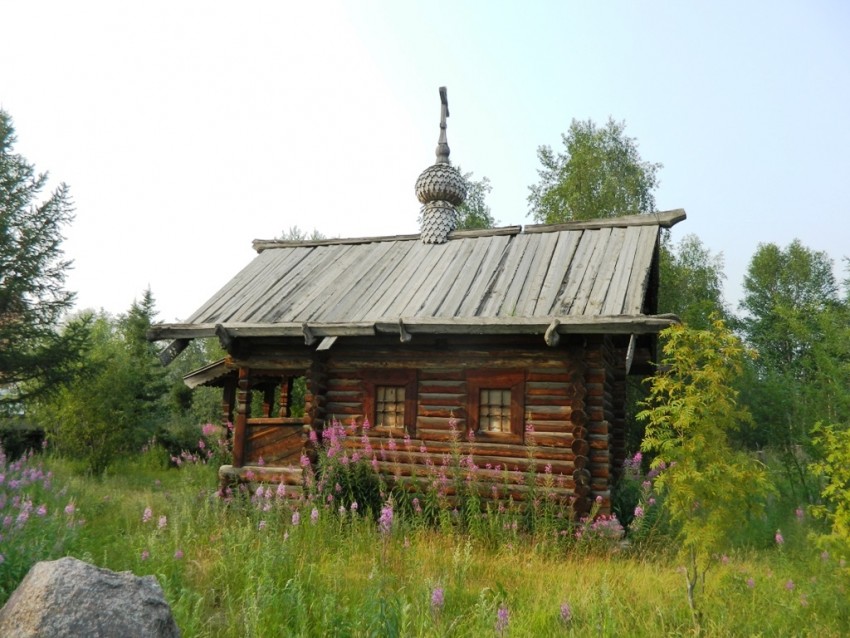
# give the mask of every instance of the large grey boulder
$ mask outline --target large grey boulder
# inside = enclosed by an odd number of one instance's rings
[[[94,566],[74,558],[67,557],[58,560],[39,562],[34,565],[0,612],[0,635],[4,638],[114,638],[179,638],[180,634],[162,590],[154,576],[137,577],[130,572],[115,572]]]

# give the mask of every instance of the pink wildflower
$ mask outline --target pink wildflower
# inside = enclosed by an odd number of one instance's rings
[[[158,528],[160,529],[164,529],[167,525],[167,516],[163,515],[159,517],[158,524]]]
[[[441,587],[437,587],[432,591],[431,600],[431,608],[436,612],[440,611],[444,605],[444,591]]]
[[[150,507],[146,507],[143,513],[142,522],[145,523],[149,522],[152,518],[152,511]]]
[[[391,503],[387,503],[381,510],[381,512],[378,523],[379,530],[382,534],[387,535],[391,532],[393,524],[393,508]]]
[[[751,589],[755,587],[755,582],[754,578],[750,577],[747,581],[747,587]]]
[[[786,583],[785,585],[785,589],[789,591],[791,591],[795,589],[795,585],[794,581],[789,579]]]
[[[184,557],[184,553],[181,549],[177,549],[175,552],[174,557],[176,560],[180,560]]]
[[[776,544],[780,546],[784,544],[784,538],[782,535],[780,530],[777,530],[775,536],[775,540]]]
[[[142,551],[141,556],[141,561],[145,561],[149,559],[150,555],[149,551],[146,549]]]
[[[318,521],[319,517],[319,512],[317,508],[313,508],[311,512],[311,523],[314,524]]]
[[[266,520],[260,520],[258,524],[258,530],[262,531],[263,530],[265,529],[267,524]]]
[[[499,608],[497,614],[497,620],[495,626],[496,631],[499,636],[504,635],[509,625],[509,611],[506,605],[502,604]]]
[[[291,521],[293,526],[297,526],[300,522],[300,513],[296,510],[297,511],[293,512]]]

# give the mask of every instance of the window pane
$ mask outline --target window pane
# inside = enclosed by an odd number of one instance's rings
[[[405,386],[376,386],[376,421],[378,426],[396,428],[404,428]]]
[[[479,399],[479,431],[506,432],[511,432],[510,408],[511,389],[481,389]]]

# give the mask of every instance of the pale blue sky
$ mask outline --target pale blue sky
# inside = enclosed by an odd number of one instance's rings
[[[334,236],[415,233],[418,208],[412,189],[418,173],[433,161],[439,118],[438,86],[447,85],[451,114],[447,127],[453,162],[492,181],[492,213],[503,224],[528,224],[526,196],[537,170],[536,148],[543,143],[557,147],[571,119],[625,120],[645,160],[663,163],[658,209],[685,208],[690,218],[674,229],[674,240],[692,232],[726,261],[727,300],[736,303],[745,269],[760,241],[785,245],[795,238],[839,261],[850,254],[850,122],[850,4],[843,2],[342,2],[166,2],[126,3],[46,0],[0,0],[5,32],[0,42],[0,106],[11,114],[18,130],[19,148],[37,167],[70,184],[77,206],[77,220],[68,232],[67,253],[77,264],[68,282],[82,305],[120,312],[150,284],[165,322],[186,317],[252,257],[251,239],[272,237],[293,224]]]

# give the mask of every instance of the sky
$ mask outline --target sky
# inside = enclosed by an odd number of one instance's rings
[[[624,121],[644,160],[663,163],[656,198],[658,210],[685,208],[689,218],[672,229],[674,241],[691,233],[724,262],[726,302],[736,310],[747,265],[761,242],[787,246],[794,238],[834,259],[838,278],[848,275],[842,259],[850,256],[850,6],[841,0],[672,2],[472,1],[181,1],[0,0],[0,107],[13,118],[19,152],[40,170],[69,185],[77,213],[62,247],[74,263],[65,285],[77,293],[77,307],[122,313],[150,287],[162,322],[183,321],[255,256],[251,241],[274,238],[294,226],[335,238],[416,233],[419,204],[412,191],[417,175],[434,161],[440,110],[438,87],[448,86],[451,162],[492,182],[488,203],[500,225],[530,224],[527,188],[537,181],[538,146],[558,148],[571,120]]]

